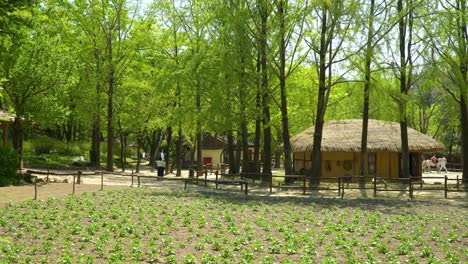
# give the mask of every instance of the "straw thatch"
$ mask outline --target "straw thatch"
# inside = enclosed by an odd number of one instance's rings
[[[362,120],[352,119],[354,120],[342,120],[326,122],[324,125],[321,150],[327,152],[360,152],[361,148]],[[400,123],[389,122],[378,120],[369,120],[367,149],[371,152],[385,151],[392,152],[401,152],[401,142]],[[436,152],[441,151],[445,148],[443,144],[428,136],[408,127],[408,134],[409,148],[410,152]],[[311,151],[313,144],[314,127],[311,127],[291,138],[291,144],[293,152]]]

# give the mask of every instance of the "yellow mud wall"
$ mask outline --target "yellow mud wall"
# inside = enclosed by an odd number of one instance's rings
[[[202,161],[204,157],[205,158],[211,158],[212,162],[212,165],[213,169],[220,167],[221,161],[221,156],[222,150],[218,149],[214,150],[202,150]],[[195,159],[196,161],[196,156]]]
[[[376,171],[376,175],[379,177],[389,177],[398,178],[399,174],[399,153],[393,152],[379,152],[380,153],[377,153],[376,167],[377,165]]]
[[[322,175],[326,177],[329,176],[333,177],[349,175],[359,176],[360,167],[360,153],[344,152],[322,152]],[[376,152],[376,175],[379,177],[388,177],[399,178],[399,153],[395,152]],[[294,152],[294,163],[295,173],[298,173],[302,168],[311,169],[311,156],[310,152]],[[351,161],[351,169],[349,169],[349,164]],[[368,166],[367,161],[364,166]]]
[[[393,152],[389,155],[391,155],[390,161],[391,159],[391,164],[389,164],[389,170],[390,172],[389,177],[396,178],[400,177],[399,176],[400,169],[399,168],[400,164],[399,160],[400,158],[400,154],[398,153]]]
[[[354,153],[346,152],[322,152],[322,175],[326,177],[329,176],[333,177],[349,175],[355,175],[355,170],[356,166],[355,155]]]
[[[330,176],[332,177],[350,175],[359,175],[359,153],[343,152],[321,152],[322,162],[322,175],[326,177]],[[299,171],[303,168],[310,170],[312,166],[311,159],[311,152],[296,152],[293,154],[295,173],[299,173]]]

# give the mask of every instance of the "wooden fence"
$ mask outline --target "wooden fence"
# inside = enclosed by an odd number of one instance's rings
[[[275,187],[279,191],[285,189],[295,189],[302,190],[302,194],[304,195],[313,191],[332,191],[337,193],[343,199],[347,191],[354,190],[372,190],[374,198],[378,196],[378,193],[393,192],[407,193],[412,200],[414,197],[414,192],[427,191],[434,191],[443,192],[446,199],[450,192],[468,192],[468,184],[464,185],[460,176],[455,179],[451,179],[446,176],[434,177],[391,178],[387,177],[379,177],[375,176],[367,177],[352,176],[324,177],[318,178],[305,175],[276,175],[260,173],[250,173],[246,174],[221,174],[221,178],[249,180],[253,183],[265,178],[266,175],[270,178],[267,181],[270,194]],[[445,184],[428,184],[424,182],[426,180],[442,180]],[[275,178],[285,179],[284,182],[272,180]],[[294,183],[287,183],[286,179],[292,179]],[[263,188],[264,182],[256,187]],[[364,182],[363,184],[355,183],[361,180]],[[216,171],[216,179],[218,179],[218,174]]]
[[[414,199],[414,192],[443,192],[445,198],[448,198],[449,193],[456,192],[468,192],[468,184],[464,183],[462,178],[458,175],[455,179],[451,179],[446,176],[401,178],[370,177],[348,176],[316,178],[304,175],[290,175],[282,176],[262,173],[256,174],[251,173],[247,174],[220,174],[216,170],[214,179],[208,177],[208,172],[206,169],[195,174],[191,172],[191,177],[163,177],[133,173],[125,173],[98,171],[93,172],[71,171],[54,172],[49,170],[43,171],[27,170],[34,180],[34,199],[37,199],[37,193],[38,175],[45,175],[45,181],[49,182],[49,176],[73,176],[73,185],[72,194],[75,194],[75,185],[81,183],[83,177],[94,175],[101,175],[101,190],[104,190],[104,174],[111,174],[115,176],[131,177],[131,186],[134,186],[134,178],[137,178],[137,187],[141,186],[141,178],[153,178],[159,180],[171,180],[184,182],[184,189],[187,189],[187,183],[197,182],[210,183],[214,183],[217,190],[219,184],[232,185],[239,185],[241,190],[247,195],[248,191],[249,179],[253,184],[257,180],[262,180],[262,184],[257,184],[256,187],[260,190],[265,187],[269,188],[269,192],[272,193],[275,187],[279,191],[285,189],[297,189],[302,190],[303,195],[316,190],[332,191],[337,193],[343,199],[346,193],[352,190],[373,190],[373,196],[377,197],[378,193],[385,192],[395,192],[408,193],[410,199]],[[273,180],[274,178],[293,179],[293,183],[289,183]],[[424,180],[440,180],[439,184],[427,184]],[[361,179],[364,183],[360,184],[351,182],[359,182]],[[265,177],[267,177],[267,186],[265,186]]]
[[[313,177],[302,175],[289,175],[285,176],[272,176],[272,178],[278,177],[287,178],[293,178],[300,181],[301,184],[289,185],[278,183],[278,191],[283,188],[290,189],[294,188],[301,189],[303,194],[315,190],[337,191],[338,195],[344,198],[346,192],[350,190],[372,190],[374,198],[378,196],[378,193],[389,192],[395,192],[408,193],[410,199],[414,199],[414,193],[421,191],[431,191],[443,192],[445,198],[448,198],[448,194],[452,192],[468,192],[468,184],[462,184],[462,178],[458,176],[456,179],[451,179],[447,176],[433,177],[392,178],[380,177],[375,176],[369,177],[350,176],[330,177],[322,177],[319,179]],[[423,181],[428,180],[439,180],[443,181],[444,184],[428,184]],[[273,179],[270,182],[270,194],[273,190]],[[365,183],[351,183],[358,182],[361,180]],[[310,184],[315,182],[317,184]]]
[[[26,173],[29,173],[34,180],[33,180],[35,192],[34,196],[34,200],[38,199],[37,198],[37,190],[38,176],[36,175],[46,175],[46,177],[45,182],[48,183],[50,181],[49,176],[57,176],[61,177],[65,176],[73,176],[73,185],[72,194],[76,193],[75,192],[75,188],[76,184],[80,184],[82,180],[82,176],[83,177],[87,175],[95,175],[99,173],[97,172],[91,172],[73,171],[53,172],[48,169],[46,170],[48,171],[43,171],[27,170]],[[101,190],[103,190],[103,172],[101,172]]]
[[[446,167],[448,171],[452,171],[461,172],[463,169],[463,164],[459,163],[446,163]]]

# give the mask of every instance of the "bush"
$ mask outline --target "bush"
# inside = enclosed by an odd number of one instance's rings
[[[23,159],[23,163],[25,167],[32,168],[47,168],[48,166],[48,162],[47,158],[43,156],[29,155],[24,155]]]
[[[68,144],[65,142],[61,141],[57,141],[55,146],[54,149],[57,153],[64,155],[71,156],[81,156],[88,151],[89,147],[90,149],[89,143],[76,142],[72,142]]]
[[[45,154],[49,154],[53,148],[56,143],[57,140],[55,140],[45,136],[41,136],[32,140],[32,145],[34,148],[36,156],[37,155]]]
[[[13,184],[17,178],[18,175],[17,170],[18,162],[19,162],[17,154],[15,150],[11,148],[7,147],[0,147],[0,164],[3,164],[0,168],[0,186],[5,186]]]

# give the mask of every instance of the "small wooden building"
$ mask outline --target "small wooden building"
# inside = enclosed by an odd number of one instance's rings
[[[359,176],[360,167],[360,160],[362,125],[362,120],[358,119],[348,120],[329,121],[324,124],[321,149],[322,171],[322,176]],[[401,136],[399,123],[376,120],[369,120],[367,149],[368,151],[367,161],[365,163],[369,176],[390,177],[400,177],[401,173]],[[421,133],[408,127],[408,134],[410,157],[410,174],[413,176],[422,176],[422,153],[427,152],[438,152],[444,150],[444,145],[427,135]],[[295,173],[299,173],[312,168],[311,155],[313,144],[314,127],[311,127],[296,135],[291,138],[291,143],[292,147]]]
[[[224,161],[224,152],[227,145],[221,138],[214,136],[210,134],[205,134],[202,138],[202,153],[203,165],[210,165],[216,168],[220,166]],[[196,161],[196,155],[195,158]]]
[[[202,159],[203,165],[211,165],[213,169],[221,168],[226,165],[229,159],[228,155],[228,141],[226,137],[222,136],[213,135],[210,133],[204,133],[202,137],[202,142],[201,146],[202,150]],[[241,142],[234,138],[233,146],[236,157],[237,158],[243,159],[241,151],[239,154],[239,149],[236,144]],[[249,162],[253,160],[254,146],[254,142],[248,142],[249,150],[249,156],[246,158]],[[193,162],[197,161],[195,150],[194,148],[189,155],[193,158]],[[251,169],[254,170],[254,168]]]

